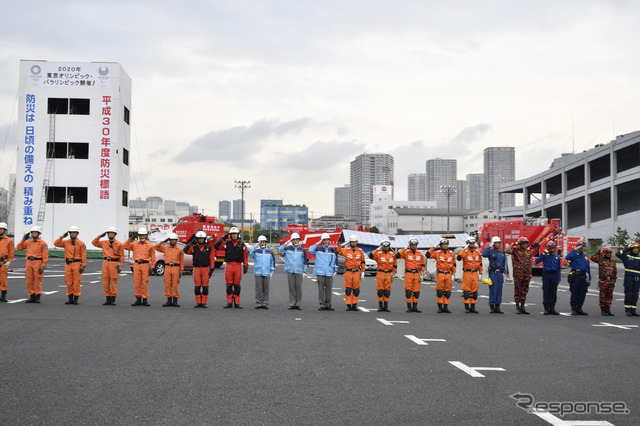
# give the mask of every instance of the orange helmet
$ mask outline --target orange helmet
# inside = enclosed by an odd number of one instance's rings
[[[604,246],[603,248],[602,246],[601,253],[603,254],[608,253],[612,253],[612,248],[608,246]]]

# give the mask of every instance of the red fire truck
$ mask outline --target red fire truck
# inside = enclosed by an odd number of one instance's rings
[[[196,232],[201,230],[205,232],[212,243],[224,235],[224,224],[217,222],[217,218],[213,216],[206,216],[199,213],[193,213],[192,215],[183,217],[180,218],[176,226],[173,230],[178,236],[180,242],[185,244],[191,240],[195,235]],[[224,261],[225,254],[224,250],[215,250],[216,260],[216,267],[221,266]]]
[[[557,245],[558,252],[563,256],[573,249],[582,238],[567,236],[561,229],[559,219],[551,219],[526,217],[524,218],[519,218],[491,221],[486,222],[478,228],[477,235],[477,240],[481,250],[490,245],[491,238],[494,236],[500,237],[504,247],[515,243],[522,236],[527,237],[533,256],[533,268],[541,268],[541,264],[535,264],[535,259],[541,252],[545,250],[547,245],[550,241],[554,241]],[[568,262],[563,260],[561,266],[564,268],[568,267]]]

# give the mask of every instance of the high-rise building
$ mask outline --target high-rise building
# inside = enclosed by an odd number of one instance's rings
[[[356,157],[350,164],[350,216],[359,224],[368,226],[370,205],[373,199],[373,185],[394,185],[394,160],[392,156],[388,154],[377,153],[369,154],[365,153]]]
[[[338,187],[334,189],[334,216],[340,216],[349,217],[350,213],[350,201],[349,203],[350,195],[350,184],[346,184],[342,187]]]
[[[456,208],[460,209],[464,209],[465,199],[465,195],[467,182],[464,180],[457,180],[456,186],[456,190],[457,198],[457,206]]]
[[[267,216],[266,218],[267,210],[265,207],[274,207],[283,205],[283,199],[260,199],[260,223],[262,227],[266,227],[267,221]],[[274,209],[268,209],[273,213]]]
[[[447,191],[441,187],[445,186],[456,190],[457,186],[457,160],[453,159],[447,159],[435,158],[426,161],[426,177],[427,201],[436,201],[437,208],[447,208],[448,200]],[[449,206],[456,209],[457,203],[457,192],[450,195]]]
[[[426,201],[426,173],[410,173],[408,176],[408,201]]]
[[[221,200],[223,201],[219,201],[219,206],[218,215],[220,220],[222,220],[227,221],[231,219],[231,202],[228,200]]]
[[[15,219],[14,235],[22,235],[34,225],[40,225],[43,230],[42,238],[50,244],[73,225],[78,226],[85,238],[102,233],[105,226],[114,226],[124,234],[129,222],[129,209],[131,80],[120,64],[113,62],[58,62],[23,60],[20,65],[17,159],[15,196],[12,206]]]
[[[477,174],[466,174],[465,201],[465,208],[468,209],[479,210],[483,208],[484,202],[484,174],[481,173]]]
[[[244,201],[241,199],[235,199],[237,200],[233,200],[233,209],[232,216],[233,216],[232,220],[235,221],[241,221],[242,217],[242,214],[244,210]]]
[[[484,149],[484,180],[485,204],[484,208],[499,211],[501,207],[513,207],[515,204],[515,194],[501,194],[499,198],[498,190],[500,185],[509,182],[515,181],[515,147],[489,147]]]

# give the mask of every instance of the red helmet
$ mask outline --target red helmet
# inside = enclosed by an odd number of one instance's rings
[[[606,253],[609,252],[607,253],[612,253],[612,248],[608,246],[603,246],[601,250],[602,254]]]
[[[633,241],[629,244],[629,248],[640,247],[640,244],[638,242],[634,241]]]
[[[547,247],[550,248],[556,248],[557,245],[556,244],[554,241],[551,241],[547,243]]]
[[[528,241],[527,237],[523,236],[521,237],[519,237],[517,241],[519,243],[524,243],[522,242],[528,243],[529,239]]]
[[[580,247],[581,246],[586,246],[586,242],[583,240],[579,240],[576,244],[576,248]]]

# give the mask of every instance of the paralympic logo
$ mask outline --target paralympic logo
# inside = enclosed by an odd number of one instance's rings
[[[631,413],[624,401],[553,401],[549,402],[541,401],[535,401],[533,395],[519,392],[509,396],[517,401],[516,405],[520,408],[529,413],[546,412],[556,415],[563,416],[567,414],[594,414],[599,415],[622,414],[627,415]]]

